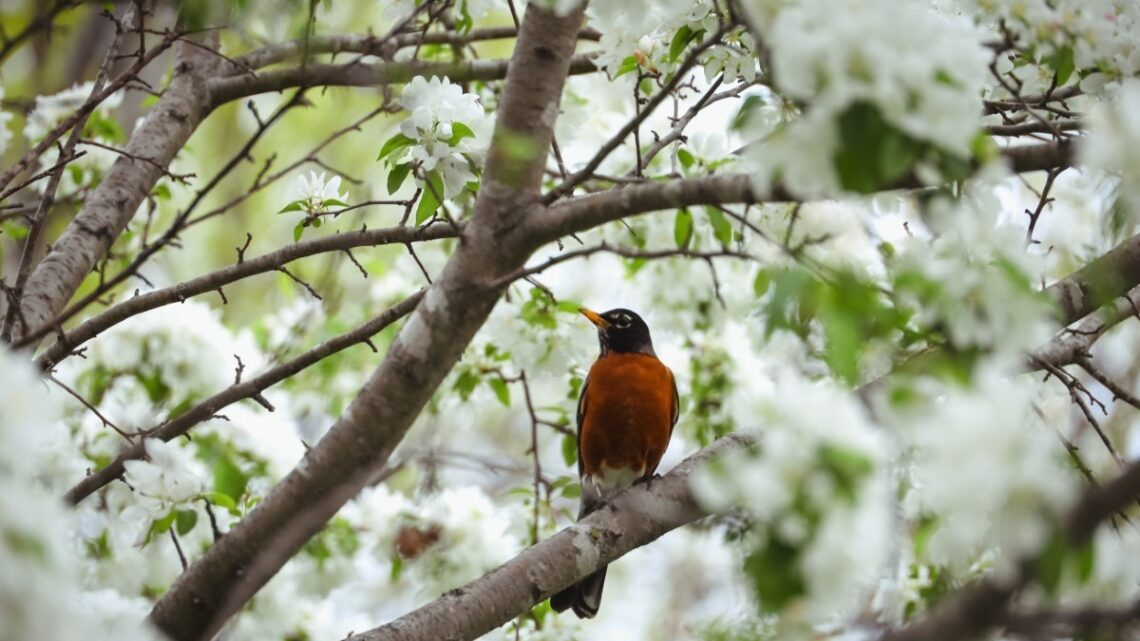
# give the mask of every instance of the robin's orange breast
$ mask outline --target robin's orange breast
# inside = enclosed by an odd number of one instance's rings
[[[590,370],[585,394],[580,439],[580,455],[584,474],[597,478],[610,475],[615,471],[629,471],[635,477],[652,475],[668,446],[675,414],[673,377],[669,369],[654,356],[637,353],[611,353],[597,360]]]

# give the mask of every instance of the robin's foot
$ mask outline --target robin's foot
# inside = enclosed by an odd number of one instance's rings
[[[652,486],[653,481],[657,480],[661,478],[661,474],[653,474],[651,475],[642,477],[634,481],[633,485],[645,484],[648,488]]]

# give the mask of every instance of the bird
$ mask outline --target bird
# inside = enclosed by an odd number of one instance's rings
[[[601,313],[582,308],[578,311],[596,326],[600,350],[581,390],[577,408],[578,469],[581,491],[578,519],[582,519],[600,507],[614,494],[636,483],[651,479],[669,443],[679,412],[679,398],[673,372],[656,356],[648,326],[639,315],[622,307]],[[570,609],[581,619],[593,618],[598,613],[606,572],[604,567],[551,597],[551,606],[557,613]]]

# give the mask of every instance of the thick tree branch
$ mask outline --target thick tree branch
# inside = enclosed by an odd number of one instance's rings
[[[1105,254],[1094,260],[1071,276],[1049,287],[1047,291],[1060,307],[1062,317],[1070,323],[1087,315],[1116,298],[1122,296],[1140,282],[1140,233],[1120,244]]]
[[[1122,321],[1140,316],[1140,287],[1135,287],[1108,305],[1098,310],[1074,328],[1065,329],[1051,341],[1031,354],[1028,363],[1029,369],[1038,369],[1041,362],[1056,367],[1062,367],[1075,363],[1082,357],[1088,353],[1094,343],[1109,330]]]
[[[599,510],[573,525],[527,549],[513,559],[475,580],[385,625],[350,637],[346,641],[424,641],[436,639],[466,640],[476,638],[526,612],[552,594],[637,548],[652,542],[664,534],[704,516],[690,489],[691,476],[711,460],[747,446],[754,439],[737,432],[725,437],[687,458],[667,474],[648,483],[636,486],[614,497],[608,508]]]
[[[460,45],[489,40],[515,38],[518,30],[513,27],[490,27],[471,30],[465,34],[449,31],[426,33],[405,33],[385,38],[364,34],[317,35],[307,40],[298,40],[270,45],[235,58],[236,65],[231,75],[248,73],[247,69],[257,69],[303,55],[351,53],[376,56],[388,59],[400,49],[427,44],[441,44]],[[596,41],[600,39],[600,33],[592,29],[584,29],[579,32],[578,39]]]
[[[529,4],[510,64],[474,217],[463,232],[455,254],[390,347],[381,364],[338,420],[297,466],[250,514],[187,569],[152,609],[151,620],[169,636],[180,641],[207,639],[266,581],[380,469],[492,309],[503,290],[494,280],[521,266],[535,245],[508,242],[508,234],[533,207],[527,206],[537,200],[544,163],[585,4],[563,18]],[[531,153],[518,154],[523,139]]]
[[[257,376],[238,383],[204,400],[178,416],[144,433],[145,437],[169,441],[188,432],[191,428],[213,416],[223,408],[243,399],[255,397],[273,385],[292,376],[325,358],[356,344],[363,343],[389,325],[411,312],[421,300],[423,292],[419,292],[384,311],[368,322],[353,330],[325,341],[314,348],[272,368]],[[106,466],[84,478],[66,493],[65,500],[72,506],[123,475],[125,461],[141,459],[145,456],[144,443],[140,440],[120,453]]]
[[[724,174],[693,178],[685,178],[637,184],[571,198],[552,205],[546,215],[530,219],[520,233],[549,243],[564,236],[632,215],[654,211],[697,205],[795,201],[782,187],[776,186],[768,196],[753,192],[750,175],[744,174]],[[1064,143],[1044,143],[1003,149],[1003,154],[1012,171],[1020,173],[1070,166],[1072,161],[1071,145]],[[888,188],[893,189],[919,188],[924,186],[917,176],[910,174]]]
[[[132,135],[124,150],[132,157],[120,156],[87,200],[74,220],[29,277],[20,304],[24,327],[39,327],[60,311],[95,265],[125,228],[163,171],[189,138],[198,124],[209,113],[209,96],[206,86],[207,79],[218,73],[220,58],[201,47],[181,42],[177,50],[175,74],[170,85],[143,123]],[[216,32],[207,37],[207,46],[216,47],[217,36]],[[130,157],[145,158],[150,162],[138,162]]]
[[[425,241],[456,237],[463,227],[443,222],[420,228],[398,227],[342,233],[297,243],[257,257],[249,259],[176,285],[139,295],[118,304],[60,336],[50,347],[37,357],[36,363],[42,370],[49,370],[79,346],[111,327],[129,318],[161,306],[183,301],[193,296],[218,290],[223,286],[256,274],[270,272],[292,261],[317,254],[366,246]]]
[[[467,60],[452,62],[431,62],[419,61],[368,63],[356,60],[343,64],[318,63],[295,67],[214,79],[209,86],[214,106],[251,95],[279,91],[296,87],[327,86],[373,86],[406,83],[416,76],[445,76],[455,83],[477,80],[494,80],[503,78],[507,74],[508,59],[490,60]],[[579,74],[588,73],[598,70],[593,61],[595,54],[583,54],[572,58],[570,73]]]

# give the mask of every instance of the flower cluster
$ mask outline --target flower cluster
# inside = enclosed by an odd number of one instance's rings
[[[1133,209],[1140,205],[1140,80],[1130,79],[1122,83],[1108,102],[1097,104],[1090,114],[1090,133],[1081,150],[1082,160],[1092,166],[1121,176],[1122,192]]]
[[[817,621],[853,607],[861,588],[867,588],[886,562],[891,516],[891,494],[887,472],[893,455],[885,436],[872,422],[858,400],[832,384],[785,375],[769,394],[736,399],[750,406],[753,424],[764,425],[756,452],[733,455],[695,480],[696,493],[710,509],[722,510],[738,504],[756,521],[753,534],[756,538],[750,560],[745,565],[764,609]]]
[[[1140,69],[1140,8],[1135,2],[1120,2],[1113,0],[1023,0],[1013,3],[984,0],[960,0],[958,4],[983,21],[995,32],[1000,21],[1021,46],[1031,45],[1037,61],[1049,71],[1024,88],[1028,92],[1043,90],[1052,82],[1055,73],[1060,86],[1078,77],[1073,74],[1077,70],[1096,70],[1111,79],[1135,75]],[[994,89],[1000,95],[1002,90]]]
[[[877,2],[810,0],[778,7],[759,7],[753,13],[768,35],[775,84],[783,95],[801,104],[804,115],[774,133],[765,145],[755,145],[749,155],[755,167],[757,187],[767,192],[777,179],[799,196],[818,197],[841,191],[872,191],[891,182],[919,162],[937,166],[943,154],[965,159],[980,121],[981,103],[978,91],[985,81],[990,54],[982,45],[982,33],[968,19],[939,12],[925,4],[908,0],[885,0]]]
[[[425,197],[432,197],[436,205],[459,194],[468,183],[477,179],[476,169],[482,165],[483,156],[489,144],[493,123],[474,93],[464,93],[461,87],[444,78],[416,76],[404,89],[400,103],[410,114],[400,125],[400,133],[387,141],[380,153],[380,158],[387,158],[392,175],[399,176],[398,182],[389,177],[389,192],[394,192],[414,167],[417,182],[425,189]]]
[[[145,601],[125,598],[103,591],[83,592],[81,561],[67,534],[75,527],[74,514],[66,511],[52,490],[45,488],[37,478],[51,471],[39,468],[51,440],[62,430],[52,411],[59,399],[49,397],[36,372],[20,357],[0,348],[0,567],[0,618],[4,623],[4,638],[37,638],[73,641],[90,638],[92,630],[128,641],[157,639],[157,635],[139,625],[146,613]],[[68,616],[59,616],[61,610],[68,612]]]
[[[1044,418],[1051,397],[1065,392],[1061,385],[1042,386],[1039,382],[1009,378],[993,365],[982,368],[971,387],[925,383],[916,387],[917,398],[890,413],[902,439],[910,448],[909,488],[903,500],[904,512],[911,523],[927,522],[929,537],[922,548],[925,561],[960,572],[968,569],[989,549],[1001,551],[995,562],[1014,564],[1025,554],[1042,549],[1061,515],[1074,498],[1079,482],[1077,475],[1063,472],[1066,451]]]

